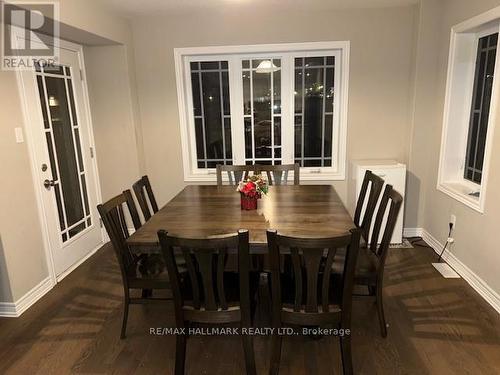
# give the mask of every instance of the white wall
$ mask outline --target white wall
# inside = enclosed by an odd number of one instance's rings
[[[416,15],[416,7],[411,6],[391,8],[324,11],[296,11],[282,8],[277,13],[274,8],[248,7],[242,5],[238,11],[222,8],[218,10],[138,18],[133,19],[134,44],[136,53],[137,80],[144,145],[146,169],[151,179],[160,203],[165,203],[184,186],[182,168],[178,110],[173,52],[176,47],[343,40],[351,40],[351,58],[349,92],[348,140],[347,159],[378,158],[394,158],[404,162],[408,162],[413,76],[413,56]],[[333,183],[343,199],[347,200],[347,184],[343,181]]]
[[[61,20],[64,24],[62,37],[84,44],[89,42],[121,44],[115,47],[85,48],[89,56],[87,74],[92,93],[91,101],[96,139],[97,153],[104,199],[129,187],[134,180],[141,175],[141,156],[142,142],[140,132],[138,106],[135,89],[133,50],[131,39],[131,30],[127,21],[108,12],[98,1],[65,0],[60,2]],[[32,126],[36,124],[24,124],[15,73],[0,71],[0,171],[3,177],[0,193],[0,302],[16,302],[48,276],[42,237],[42,231],[37,209],[27,144],[16,144],[14,134],[14,128]],[[124,166],[121,170],[117,165],[118,160],[123,160]],[[124,149],[118,150],[117,144],[122,144]]]
[[[500,215],[500,131],[496,132],[493,139],[492,156],[487,190],[485,212],[481,214],[440,192],[436,188],[440,148],[450,33],[452,26],[499,5],[499,0],[449,0],[440,2],[435,0],[424,0],[422,6],[417,59],[417,64],[415,113],[410,168],[415,185],[409,187],[410,193],[407,198],[412,211],[410,214],[412,226],[422,227],[443,244],[448,236],[448,225],[451,213],[458,217],[454,233],[455,243],[452,247],[452,253],[495,291],[500,295],[500,256],[497,233],[499,229]]]
[[[0,71],[0,101],[1,105],[0,116],[0,171],[2,178],[0,186],[0,289],[0,301],[15,301],[45,278],[48,274],[43,248],[42,235],[37,214],[36,201],[30,170],[30,165],[27,144],[23,143],[19,144],[15,142],[14,127],[23,127],[23,121],[20,98],[18,94],[15,72]]]
[[[140,176],[136,130],[132,108],[132,98],[131,89],[127,79],[129,75],[126,46],[119,45],[115,46],[88,46],[84,48],[84,52],[91,109],[102,195],[103,202],[120,193],[131,186]]]

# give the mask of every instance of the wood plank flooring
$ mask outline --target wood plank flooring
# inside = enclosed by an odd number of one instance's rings
[[[119,340],[122,290],[119,271],[111,248],[107,245],[71,274],[18,319],[0,318],[0,374],[172,374],[175,340],[174,336],[153,336],[149,334],[149,327],[172,327],[174,323],[172,306],[131,306],[126,340]],[[391,249],[387,265],[385,289],[386,316],[390,325],[387,339],[380,338],[375,307],[371,299],[357,298],[354,303],[353,340],[354,366],[357,374],[500,374],[500,316],[461,279],[443,279],[429,263],[435,259],[432,250],[418,247],[414,249]],[[316,340],[308,337],[293,337],[284,340],[280,374],[323,374],[340,373],[337,340],[333,337]],[[244,373],[243,355],[239,337],[204,337],[188,339],[187,374],[233,374]],[[258,373],[265,374],[268,370],[269,338],[257,337],[254,341]],[[264,304],[259,311],[258,326],[266,326]]]

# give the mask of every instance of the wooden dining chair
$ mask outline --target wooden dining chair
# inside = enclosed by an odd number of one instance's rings
[[[112,243],[120,268],[124,292],[124,305],[122,326],[120,338],[125,338],[129,307],[130,304],[141,304],[163,302],[172,298],[152,298],[152,291],[159,289],[170,289],[170,285],[163,262],[154,261],[155,267],[145,266],[148,256],[145,254],[137,255],[131,252],[125,240],[129,237],[129,229],[127,223],[125,211],[128,212],[132,220],[135,229],[138,229],[141,225],[137,211],[130,190],[126,190],[121,194],[104,203],[97,206],[99,213]],[[142,290],[142,294],[139,298],[131,297],[131,290]]]
[[[401,195],[390,185],[386,185],[376,216],[372,236],[373,240],[370,244],[368,248],[361,248],[359,253],[354,280],[355,285],[366,286],[368,290],[368,296],[375,297],[382,338],[387,336],[387,327],[383,305],[383,281],[385,264],[391,240],[403,199]],[[334,264],[334,274],[341,275],[343,271],[340,264]],[[382,238],[379,246],[377,244],[380,233],[382,233]],[[384,228],[381,228],[386,214],[387,218]]]
[[[249,173],[256,174],[260,173],[260,166],[256,165],[221,165],[216,165],[217,185],[222,187],[223,183],[223,173],[226,172],[228,177],[229,185],[237,186],[240,181],[247,179],[246,178],[251,174]]]
[[[285,165],[259,165],[260,173],[266,173],[269,185],[288,185],[288,176],[290,171],[293,172],[293,185],[300,185],[300,165],[297,163],[293,164]]]
[[[158,212],[158,206],[153,192],[151,186],[149,179],[147,175],[146,175],[132,185],[133,189],[142,212],[145,220],[148,221],[154,213]]]
[[[369,170],[367,170],[364,177],[355,210],[354,219],[354,223],[357,227],[362,229],[362,237],[366,244],[369,242],[370,229],[376,207],[378,201],[384,184],[384,180]],[[363,216],[362,215],[363,206],[365,205],[366,200],[366,207]]]
[[[217,325],[231,323],[239,323],[240,327],[250,328],[252,323],[251,312],[251,300],[256,290],[256,280],[251,280],[249,246],[249,232],[242,230],[234,234],[210,237],[205,239],[191,239],[169,236],[166,231],[160,230],[158,235],[162,250],[170,277],[174,299],[175,309],[176,328],[187,328],[192,323],[201,323]],[[176,342],[175,375],[180,375],[185,373],[185,364],[187,335],[177,335]],[[256,374],[253,344],[252,336],[241,334],[247,374]],[[238,273],[230,273],[224,272],[227,257],[229,249],[236,249],[238,258]],[[181,279],[178,266],[175,260],[176,251],[184,256],[188,276],[184,284]]]
[[[353,229],[350,234],[332,238],[320,239],[298,238],[282,236],[274,231],[267,231],[268,244],[270,256],[271,276],[272,322],[273,328],[279,329],[285,324],[305,326],[320,326],[329,325],[346,330],[351,328],[351,313],[353,280],[359,244],[360,234],[360,229]],[[341,248],[346,248],[344,260],[344,270],[343,277],[340,282],[340,295],[333,301],[334,286],[330,280],[332,266],[336,258],[337,252]],[[351,335],[340,336],[343,374],[352,374]],[[281,335],[272,335],[270,374],[277,374],[279,370],[282,341]],[[284,273],[280,265],[291,264],[290,274]],[[280,256],[284,257],[284,262],[280,262]]]

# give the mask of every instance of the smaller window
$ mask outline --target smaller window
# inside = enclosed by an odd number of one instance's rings
[[[471,107],[466,157],[464,172],[464,178],[472,182],[479,184],[481,183],[487,133],[492,91],[496,57],[498,37],[498,33],[494,33],[480,38],[478,42],[472,104]]]
[[[218,164],[231,165],[232,161],[231,125],[230,110],[228,67],[228,61],[197,61],[190,64],[194,122],[195,122],[197,163],[198,168],[214,168]]]
[[[497,47],[499,40],[500,17],[492,13],[486,13],[453,26],[450,47],[450,58],[448,68],[442,139],[437,189],[473,209],[484,213],[486,187],[488,178],[488,172],[492,149],[492,141],[491,137],[496,121],[496,111],[494,107],[498,102],[497,97],[499,90],[498,74],[496,72]]]
[[[295,123],[294,133],[295,143],[295,162],[299,163],[301,167],[332,167],[332,151],[334,108],[334,84],[335,56],[322,56],[320,57],[299,57],[295,58],[294,76],[295,80]]]

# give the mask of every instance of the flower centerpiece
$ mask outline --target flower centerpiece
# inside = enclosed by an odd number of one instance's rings
[[[248,177],[245,181],[241,181],[237,187],[237,191],[240,192],[241,200],[241,210],[253,210],[257,209],[257,200],[261,198],[263,194],[267,194],[268,190],[268,184],[266,180],[260,175],[254,175]]]

